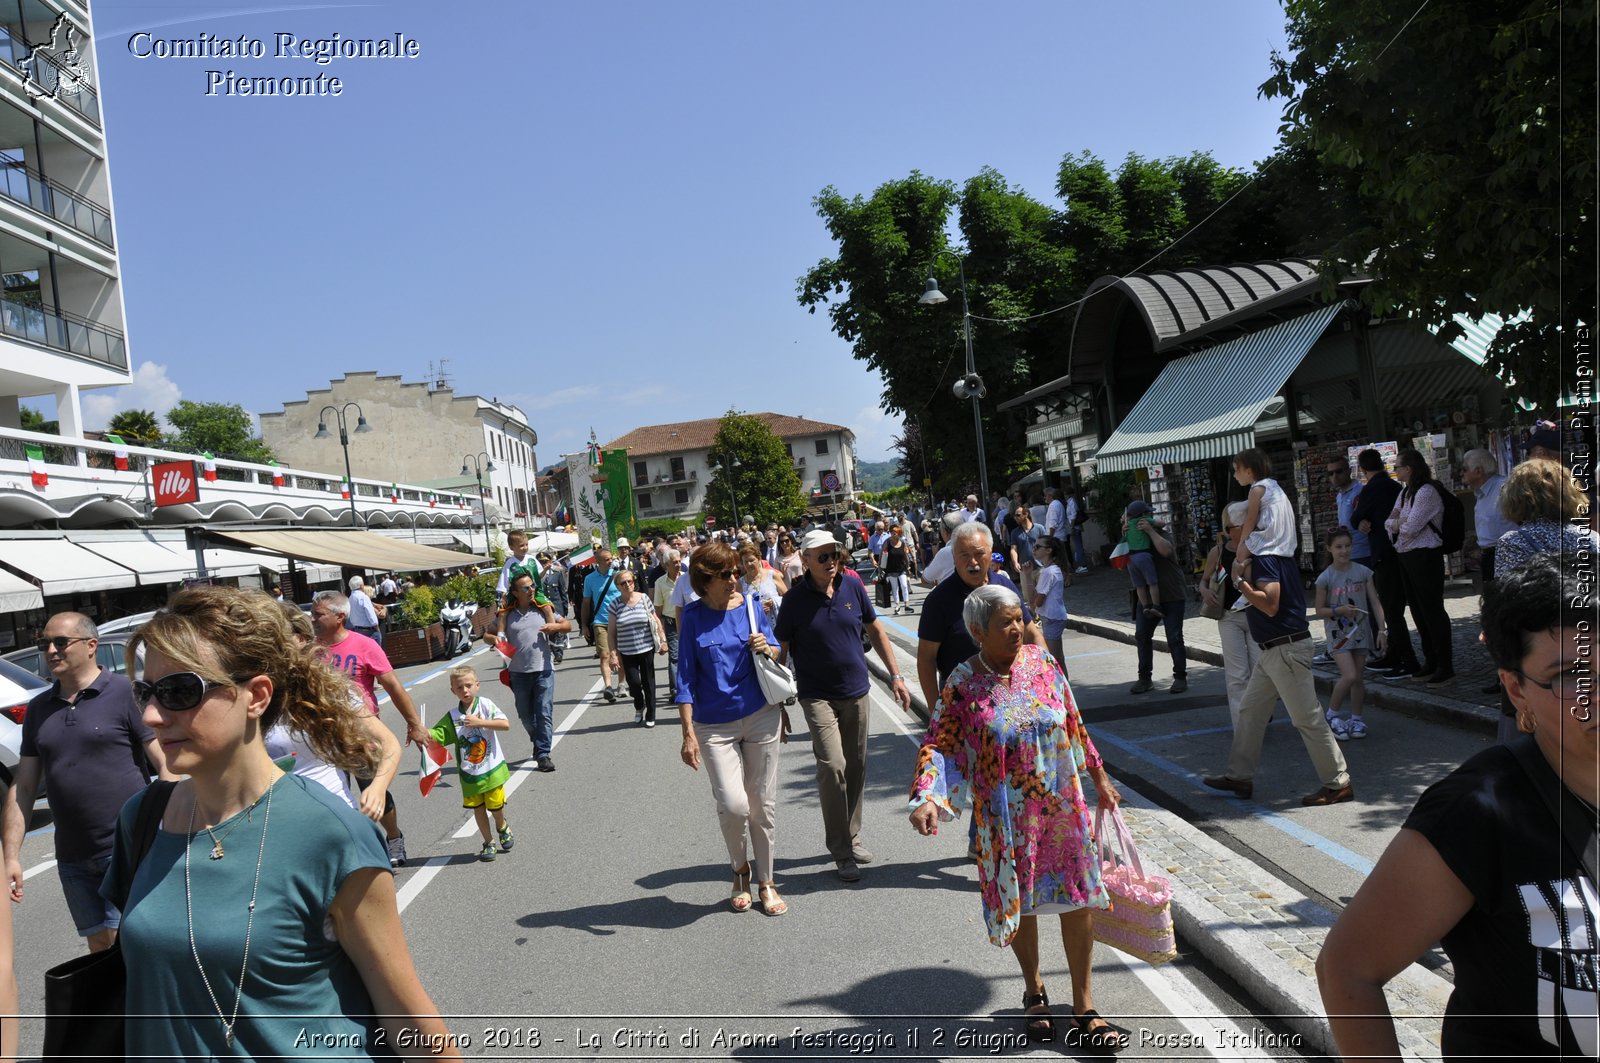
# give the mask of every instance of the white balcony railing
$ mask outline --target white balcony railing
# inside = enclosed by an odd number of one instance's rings
[[[206,460],[193,454],[0,428],[0,527],[24,526],[51,520],[78,523],[82,526],[131,520],[158,523],[180,523],[198,520],[253,520],[329,525],[350,522],[350,499],[343,496],[342,475],[217,458],[214,462],[216,480],[204,479]],[[357,478],[351,487],[360,522],[372,526],[475,525],[479,520],[471,495]],[[198,503],[154,509],[148,469],[165,461],[194,461],[200,478]],[[26,448],[35,446],[44,453],[39,469],[46,482],[36,486]],[[125,451],[127,470],[117,469],[118,450]]]

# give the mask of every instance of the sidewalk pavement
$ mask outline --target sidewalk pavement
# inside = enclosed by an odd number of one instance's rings
[[[1466,579],[1446,582],[1445,606],[1452,623],[1455,678],[1437,686],[1417,681],[1386,682],[1367,672],[1366,703],[1423,718],[1435,718],[1470,727],[1495,729],[1499,719],[1499,693],[1483,693],[1484,687],[1496,681],[1496,670],[1478,639],[1479,593]],[[1125,643],[1135,642],[1129,595],[1132,587],[1126,573],[1099,566],[1086,575],[1077,575],[1064,594],[1072,629]],[[1183,630],[1187,659],[1221,667],[1222,657],[1216,621],[1199,616],[1199,602],[1191,599],[1187,606]],[[1319,691],[1326,699],[1339,675],[1336,667],[1329,663],[1314,666]],[[1166,640],[1159,629],[1155,637],[1157,681],[1170,667]],[[1311,617],[1312,631],[1320,651],[1324,643],[1322,621]],[[1411,632],[1413,646],[1421,647],[1414,625]],[[1308,608],[1314,599],[1308,590]]]
[[[1269,1012],[1305,1038],[1301,1053],[1337,1056],[1318,990],[1314,966],[1323,941],[1338,915],[1118,780],[1124,799],[1124,816],[1147,869],[1167,876],[1173,888],[1172,912],[1179,937],[1236,980]],[[1414,963],[1385,987],[1404,1057],[1440,1059],[1441,1020],[1453,985],[1447,979]],[[1125,607],[1127,581],[1121,572],[1101,570],[1097,575],[1078,577],[1068,592],[1068,609],[1076,614],[1074,626],[1088,633],[1131,644],[1133,624],[1100,616]],[[1410,689],[1392,692],[1385,688],[1382,704],[1408,712],[1428,713],[1493,727],[1497,709]],[[1189,658],[1221,665],[1215,622],[1195,616],[1184,624]],[[1477,595],[1455,594],[1452,610],[1460,649],[1461,632],[1472,627],[1459,600],[1470,597],[1471,616],[1475,616]],[[885,682],[888,674],[875,654],[868,654],[869,667]],[[1452,685],[1474,689],[1488,679],[1462,678]],[[925,721],[928,710],[913,687],[913,706]],[[1469,659],[1464,655],[1457,660],[1458,676]]]

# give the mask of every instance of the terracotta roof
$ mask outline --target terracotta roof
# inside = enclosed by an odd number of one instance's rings
[[[602,445],[605,450],[624,448],[633,456],[647,456],[659,454],[671,454],[700,449],[707,449],[712,446],[721,418],[709,418],[699,420],[641,427]],[[839,425],[769,412],[750,414],[764,421],[780,439],[788,440],[837,432],[851,433],[849,429]]]

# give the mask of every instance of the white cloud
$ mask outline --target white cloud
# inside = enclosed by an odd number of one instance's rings
[[[892,441],[902,431],[902,420],[897,416],[891,416],[875,405],[861,408],[846,424],[854,431],[856,452],[859,461],[873,461],[892,460],[897,454]]]
[[[182,398],[181,389],[167,375],[167,366],[146,361],[136,367],[131,384],[111,389],[99,389],[81,393],[80,400],[86,428],[95,431],[104,430],[113,416],[125,410],[146,409],[155,413],[158,418],[163,418]]]

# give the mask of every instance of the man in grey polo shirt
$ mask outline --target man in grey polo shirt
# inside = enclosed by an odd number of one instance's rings
[[[150,766],[170,780],[162,748],[135,705],[129,678],[100,668],[96,656],[98,632],[91,620],[80,613],[66,612],[51,617],[38,644],[55,682],[31,701],[24,716],[19,763],[4,809],[3,846],[13,902],[23,900],[23,873],[19,856],[42,774],[49,774],[57,870],[73,922],[93,953],[107,949],[116,941],[121,913],[98,894],[109,861],[118,815],[128,799],[147,785]]]

